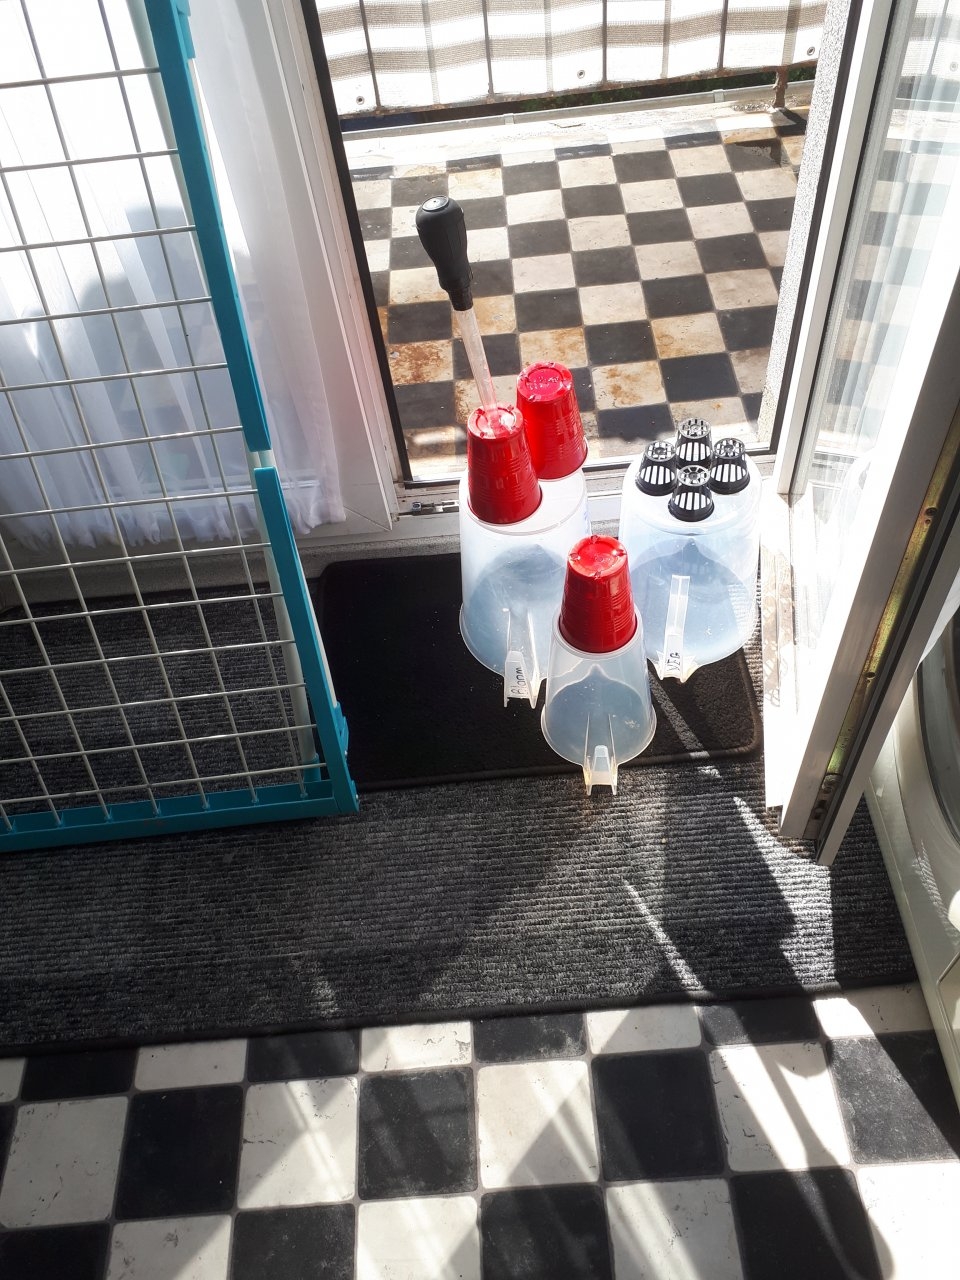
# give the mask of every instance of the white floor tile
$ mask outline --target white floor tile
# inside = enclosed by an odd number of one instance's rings
[[[5,1102],[13,1100],[18,1096],[24,1067],[24,1058],[9,1058],[0,1060],[0,1102]]]
[[[625,1184],[608,1187],[606,1197],[617,1280],[741,1280],[742,1274],[727,1184],[721,1178],[708,1180]]]
[[[227,1274],[231,1224],[229,1216],[214,1216],[118,1223],[112,1233],[108,1280],[226,1280]]]
[[[902,1032],[928,1029],[932,1026],[920,986],[910,985],[868,988],[815,999],[814,1006],[825,1034],[831,1038],[876,1034],[882,1032]]]
[[[480,1247],[476,1199],[463,1196],[378,1201],[361,1204],[358,1213],[357,1280],[472,1280],[480,1280]]]
[[[467,1064],[471,1061],[472,1037],[470,1022],[462,1021],[453,1023],[440,1023],[364,1029],[361,1036],[361,1066],[366,1071],[402,1070]]]
[[[960,1204],[960,1164],[931,1162],[919,1164],[896,1164],[860,1168],[857,1173],[861,1196],[869,1219],[884,1280],[931,1280],[956,1276],[959,1271],[956,1224],[956,1206]]]
[[[356,1184],[357,1148],[357,1081],[352,1078],[309,1080],[252,1086],[247,1093],[237,1201],[240,1209],[345,1201],[353,1196]]]
[[[592,1011],[585,1014],[590,1047],[593,1053],[619,1053],[695,1047],[701,1043],[700,1027],[695,1006],[690,1005],[655,1005],[636,1009]]]
[[[105,1219],[112,1209],[128,1099],[120,1096],[95,1099],[20,1105],[0,1195],[0,1224],[10,1228],[34,1227]]]
[[[530,1064],[513,1064],[480,1068],[477,1080],[478,1133],[481,1179],[485,1188],[594,1181],[599,1169],[587,1065],[582,1061],[550,1061]]]
[[[849,1159],[848,1145],[833,1086],[820,1044],[805,1043],[725,1047],[711,1054],[711,1069],[731,1166],[735,1170],[796,1169],[844,1163]]]
[[[135,1087],[141,1090],[152,1090],[240,1082],[244,1077],[247,1041],[243,1039],[166,1045],[141,1048],[139,1052],[135,1077]]]

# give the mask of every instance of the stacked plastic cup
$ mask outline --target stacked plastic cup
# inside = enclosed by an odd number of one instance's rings
[[[517,378],[517,405],[522,413],[534,467],[545,493],[556,490],[582,511],[583,537],[590,533],[586,487],[582,467],[587,455],[587,447],[572,375],[569,369],[556,362],[539,362],[526,367]]]
[[[511,697],[525,699],[535,706],[549,656],[553,621],[561,600],[566,552],[583,533],[583,513],[569,491],[539,484],[520,410],[511,406],[497,406],[496,410],[476,409],[469,418],[467,430],[467,467],[459,488],[461,567],[463,602],[460,617],[461,636],[475,659],[504,678],[504,706]]]
[[[581,540],[568,555],[561,608],[555,623],[550,656],[542,730],[547,743],[561,757],[582,767],[588,795],[595,785],[609,785],[615,793],[619,766],[643,752],[655,733],[656,718],[651,699],[643,627],[634,604],[627,554],[622,544],[614,537],[594,535]]]
[[[697,668],[732,655],[750,639],[757,621],[756,589],[759,552],[759,506],[762,487],[758,471],[740,441],[730,438],[712,442],[709,425],[702,420],[687,420],[679,425],[675,443],[656,442],[628,469],[624,481],[619,534],[629,554],[635,600],[644,620],[650,659],[659,677],[686,680]]]

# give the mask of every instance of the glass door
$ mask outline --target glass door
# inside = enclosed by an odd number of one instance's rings
[[[860,45],[854,80],[838,111],[846,114],[835,153],[821,180],[828,193],[823,224],[813,230],[821,247],[835,237],[841,248],[834,266],[821,261],[797,324],[807,326],[806,344],[781,394],[787,406],[766,527],[768,598],[767,785],[769,803],[780,806],[783,833],[817,839],[823,860],[830,860],[862,791],[865,777],[896,713],[958,568],[956,515],[960,500],[960,361],[956,356],[960,321],[960,78],[957,61],[960,0],[947,0],[934,11],[920,0],[864,6],[860,28],[849,33]],[[846,200],[836,194],[849,174],[856,173]],[[867,104],[859,127],[851,100]]]

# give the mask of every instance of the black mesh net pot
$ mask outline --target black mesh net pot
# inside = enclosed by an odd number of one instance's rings
[[[676,450],[678,466],[700,466],[709,467],[712,456],[712,442],[710,425],[702,418],[689,418],[680,422],[677,428],[677,437]]]
[[[715,442],[709,480],[710,487],[716,494],[729,495],[740,492],[749,485],[750,480],[745,447],[742,441],[734,438],[725,438]]]
[[[705,467],[689,466],[679,469],[676,484],[668,504],[669,512],[679,520],[690,523],[706,520],[714,510],[714,502],[709,487],[709,472]]]
[[[677,464],[676,451],[672,441],[654,441],[646,447],[636,479],[637,488],[646,494],[654,496],[665,496],[673,491],[677,476]]]

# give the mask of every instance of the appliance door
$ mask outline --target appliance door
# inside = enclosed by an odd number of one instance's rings
[[[960,615],[956,613],[921,664],[871,775],[867,798],[893,888],[899,904],[921,982],[955,1092],[960,1101]]]
[[[960,0],[946,0],[941,25],[922,21],[922,0],[864,4],[861,22],[851,28],[853,76],[849,91],[837,94],[836,144],[820,175],[823,215],[810,240],[811,281],[796,315],[799,352],[780,394],[783,429],[774,478],[764,511],[764,600],[767,683],[765,706],[768,804],[780,807],[783,834],[816,840],[822,862],[833,857],[960,567],[960,544],[953,534],[960,505],[960,276],[960,98],[955,56],[947,51],[946,36],[960,25]]]

